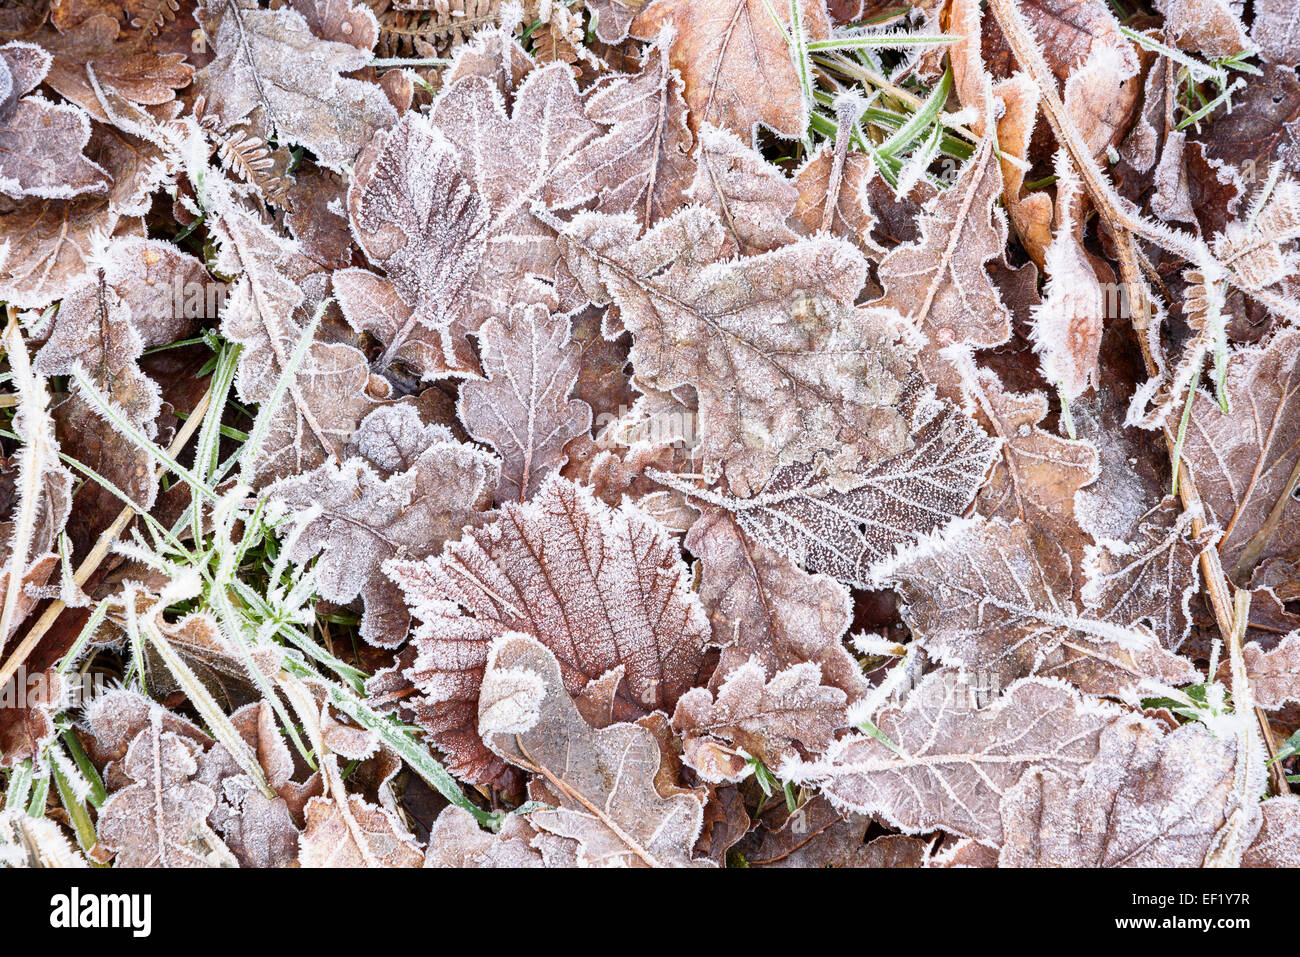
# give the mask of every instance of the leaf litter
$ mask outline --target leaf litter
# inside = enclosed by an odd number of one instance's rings
[[[58,0],[0,20],[0,298],[6,303],[0,394],[0,865],[138,867],[1295,866],[1300,682],[1300,182],[1294,18],[1283,3],[928,0],[914,5],[772,0],[440,4],[414,14],[384,0],[182,0],[149,6]]]

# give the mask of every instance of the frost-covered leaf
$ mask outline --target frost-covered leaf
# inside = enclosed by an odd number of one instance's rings
[[[669,64],[668,41],[664,38],[644,52],[640,72],[629,76],[607,75],[599,79],[585,96],[585,111],[591,119],[614,128],[590,150],[597,165],[595,179],[599,193],[598,209],[607,213],[632,213],[644,228],[674,213],[686,200],[685,193],[695,175],[691,133],[687,125],[687,109],[681,93],[681,77]]]
[[[1204,531],[1199,537],[1191,534],[1192,514],[1181,510],[1176,499],[1169,497],[1141,523],[1132,542],[1105,539],[1088,548],[1085,569],[1088,578],[1081,594],[1085,607],[1103,619],[1124,625],[1149,624],[1164,647],[1175,652],[1181,648],[1191,626],[1190,602],[1200,584],[1197,560],[1213,537]]]
[[[1293,557],[1294,544],[1300,537],[1300,501],[1295,498],[1294,470],[1300,460],[1300,331],[1283,328],[1264,344],[1240,349],[1230,355],[1226,391],[1232,412],[1224,414],[1212,394],[1201,389],[1195,397],[1182,456],[1189,466],[1211,517],[1225,531],[1220,550],[1225,568],[1233,579],[1243,585],[1256,565],[1272,557]]]
[[[1241,863],[1243,867],[1281,867],[1292,868],[1300,866],[1300,799],[1292,794],[1268,799],[1261,804],[1263,819],[1262,826],[1254,841],[1247,850]]]
[[[1177,48],[1198,52],[1210,60],[1228,57],[1251,48],[1251,41],[1240,18],[1244,7],[1242,0],[1158,0],[1155,6],[1165,16],[1165,27]]]
[[[214,196],[215,219],[212,226],[220,242],[216,265],[217,272],[238,277],[231,287],[222,312],[222,333],[242,346],[236,384],[240,397],[247,402],[266,402],[287,370],[317,300],[323,297],[325,278],[293,242],[274,233],[264,222],[238,206],[224,190]],[[256,471],[260,479],[274,478],[307,471],[331,456],[341,459],[341,448],[376,402],[366,393],[369,377],[365,356],[349,345],[312,341],[275,411],[268,439],[261,450]]]
[[[1097,756],[1080,777],[1074,770],[1065,773],[1045,767],[1033,767],[1005,795],[1002,805],[1003,842],[999,866],[1064,867],[1198,867],[1204,865],[1236,806],[1233,788],[1237,756],[1233,737],[1216,738],[1200,724],[1188,724],[1166,735],[1154,722],[1131,715],[1112,724],[1102,732]],[[1253,809],[1257,829],[1259,810]]]
[[[374,805],[355,795],[349,795],[345,806],[333,798],[313,797],[306,805],[306,828],[300,837],[299,862],[303,867],[355,868],[360,867],[420,867],[424,859],[413,838],[397,820],[392,811]]]
[[[722,649],[715,673],[715,683],[748,662],[757,660],[769,677],[803,661],[818,664],[823,682],[855,699],[866,690],[859,667],[840,642],[852,619],[848,590],[825,575],[809,575],[779,553],[751,539],[726,510],[710,508],[693,524],[683,544],[702,564],[700,596],[712,625],[713,642]]]
[[[848,724],[845,692],[822,684],[821,668],[810,662],[793,665],[767,680],[765,667],[753,660],[731,671],[714,694],[703,688],[693,688],[678,700],[673,716],[673,729],[683,736],[684,760],[707,782],[735,781],[748,774],[747,757],[757,758],[770,768],[777,768],[790,759],[822,753],[830,746],[836,732]]]
[[[697,133],[696,174],[687,194],[693,201],[713,210],[726,231],[730,245],[745,255],[767,252],[794,241],[798,237],[787,223],[798,205],[798,191],[777,167],[767,162],[761,154],[728,130],[704,122]]]
[[[614,720],[631,720],[657,709],[668,710],[697,680],[709,636],[707,620],[690,586],[677,546],[656,523],[626,505],[616,510],[597,501],[590,491],[553,475],[529,503],[505,505],[494,522],[445,547],[442,555],[421,562],[393,561],[386,566],[420,623],[413,638],[420,654],[407,674],[424,696],[416,705],[417,717],[458,774],[475,781],[490,780],[504,770],[484,749],[475,729],[480,687],[491,640],[507,631],[530,634],[553,650],[561,662],[566,690],[577,695],[590,681],[621,665],[627,669],[613,704]]]
[[[714,215],[689,207],[638,239],[635,221],[584,213],[566,227],[564,248],[571,267],[595,300],[610,297],[618,304],[623,324],[633,335],[632,361],[639,378],[662,392],[693,385],[699,399],[700,454],[707,476],[725,475],[732,490],[742,495],[762,486],[777,465],[807,461],[825,449],[830,466],[844,475],[860,462],[877,462],[905,448],[906,423],[898,408],[911,369],[893,313],[859,308],[852,304],[865,279],[865,260],[851,244],[828,237],[810,239],[758,256],[722,261],[722,230]]]
[[[799,778],[818,784],[836,807],[880,816],[909,834],[940,829],[996,847],[1002,843],[1001,799],[1031,767],[1058,771],[1067,779],[1077,779],[1097,754],[1100,734],[1119,712],[1083,697],[1057,681],[1035,678],[1018,681],[988,707],[977,709],[968,685],[954,669],[931,674],[912,690],[904,706],[890,706],[879,713],[874,724],[897,751],[873,736],[857,735],[837,741],[825,758],[799,768]]]
[[[809,109],[785,35],[792,31],[790,3],[765,4],[762,0],[720,0],[704,4],[689,0],[655,0],[635,20],[630,30],[635,37],[654,38],[669,24],[676,34],[672,47],[672,65],[681,71],[694,128],[705,122],[732,130],[746,140],[755,139],[759,123],[786,138],[802,138],[806,131]],[[826,39],[830,32],[824,0],[798,0],[798,27],[810,39]]]
[[[408,113],[390,130],[379,135],[363,152],[349,187],[348,206],[352,228],[367,256],[386,271],[392,290],[385,290],[380,279],[360,270],[349,270],[335,276],[335,288],[341,292],[344,311],[355,327],[375,333],[386,347],[378,362],[382,370],[393,358],[403,358],[421,377],[432,378],[456,362],[457,353],[447,328],[464,307],[461,301],[479,269],[486,250],[489,209],[461,171],[461,160],[455,148],[420,114]],[[339,285],[350,273],[349,286]]]
[[[115,864],[127,867],[204,867],[232,860],[229,850],[205,821],[217,802],[212,789],[195,780],[201,748],[192,740],[164,727],[163,715],[156,710],[150,712],[148,724],[134,736],[123,759],[122,771],[132,783],[112,793],[99,812],[98,838],[107,850],[116,853]]]
[[[929,841],[902,835],[885,835],[867,842],[863,839],[872,823],[872,818],[850,813],[841,815],[823,795],[816,795],[789,815],[780,827],[763,832],[760,845],[745,854],[746,863],[752,867],[778,867],[913,868],[922,866]]]
[[[1292,632],[1267,651],[1256,642],[1248,642],[1243,649],[1243,657],[1256,706],[1266,709],[1278,709],[1290,702],[1300,702],[1300,632]]]
[[[1021,519],[1036,527],[1051,528],[1058,537],[1073,544],[1083,537],[1076,520],[1075,493],[1096,480],[1099,470],[1097,449],[1086,441],[1065,439],[1040,427],[1048,411],[1047,397],[1041,392],[1019,393],[1008,390],[995,374],[987,370],[979,370],[963,377],[963,390],[971,400],[978,417],[1000,441],[1000,453],[988,481],[977,496],[977,511],[990,518]]]
[[[660,750],[652,733],[634,724],[620,723],[596,730],[584,721],[567,692],[557,657],[540,642],[524,635],[505,633],[493,642],[488,659],[478,711],[478,728],[485,742],[506,761],[533,774],[538,797],[554,807],[530,814],[530,823],[542,831],[577,842],[578,863],[585,866],[708,866],[708,862],[694,859],[692,849],[703,825],[700,801],[686,793],[661,797],[653,782],[660,765]]]
[[[24,96],[40,83],[49,67],[50,55],[31,43],[10,43],[0,48],[0,90],[7,93],[0,101],[0,140],[5,145],[0,154],[0,192],[13,199],[31,196],[49,199],[69,199],[82,193],[106,193],[110,181],[106,172],[82,153],[90,137],[90,122],[85,113],[75,105],[51,103],[39,95]]]
[[[1080,240],[1080,206],[1083,196],[1083,185],[1069,165],[1064,153],[1058,153],[1057,210],[1055,232],[1045,254],[1044,268],[1048,278],[1041,303],[1032,309],[1033,323],[1032,334],[1044,376],[1066,401],[1073,401],[1089,389],[1098,386],[1098,364],[1105,304],[1103,291]]]
[[[82,277],[94,252],[118,225],[119,217],[103,196],[89,196],[67,201],[32,200],[0,218],[0,297],[11,305],[28,308],[42,308],[63,297]]]
[[[1199,679],[1191,662],[1166,650],[1151,630],[1105,619],[1090,609],[1080,611],[1072,597],[1071,560],[1058,543],[1044,539],[1025,523],[996,520],[970,525],[941,542],[932,543],[900,558],[888,571],[904,601],[903,616],[925,649],[940,660],[989,676],[1003,686],[1022,676],[1037,674],[1061,677],[1094,694],[1111,695],[1135,703],[1150,680],[1163,685],[1182,685]]]
[[[339,171],[380,131],[396,121],[396,113],[378,85],[341,75],[368,65],[371,51],[348,44],[324,40],[313,34],[304,16],[292,9],[261,10],[255,0],[204,0],[196,15],[217,56],[195,79],[206,100],[206,109],[228,125],[242,120],[259,107],[280,139],[312,149],[322,166]]]
[[[405,639],[410,619],[397,588],[382,572],[383,563],[393,558],[416,560],[439,551],[443,542],[459,537],[464,527],[485,520],[481,510],[498,463],[486,453],[456,441],[443,426],[423,426],[412,405],[385,406],[367,415],[352,442],[363,451],[339,464],[326,462],[312,471],[283,478],[269,487],[266,494],[301,514],[317,506],[320,510],[293,542],[290,558],[303,563],[318,553],[319,591],[325,599],[345,604],[361,596],[366,604],[360,633],[370,643],[391,648]]]
[[[588,116],[570,70],[557,63],[529,73],[516,92],[509,113],[500,91],[480,77],[468,76],[446,89],[433,105],[428,121],[459,152],[460,171],[487,218],[480,237],[485,247],[475,273],[462,292],[454,330],[473,331],[489,316],[506,314],[535,276],[556,281],[558,264],[553,230],[532,214],[537,202],[555,211],[579,207],[596,194],[599,153],[588,147],[606,130]],[[529,294],[526,301],[536,301],[535,294]]]
[[[977,349],[995,346],[1005,341],[1011,333],[1011,318],[999,292],[983,266],[1003,251],[1007,234],[1005,215],[994,205],[1002,190],[1002,180],[991,137],[985,137],[954,183],[928,203],[920,217],[920,239],[892,250],[879,264],[879,281],[885,292],[877,305],[891,308],[909,320],[927,339],[923,362],[928,377],[943,384],[951,373],[933,351],[960,342]]]
[[[554,315],[543,305],[515,308],[505,319],[490,318],[479,330],[480,360],[488,381],[467,381],[460,389],[459,414],[471,436],[494,447],[503,460],[496,500],[522,502],[532,497],[547,475],[567,462],[566,443],[590,430],[592,411],[585,401],[570,397],[579,374],[580,347],[570,339],[570,322],[564,315]]]
[[[458,806],[450,805],[441,811],[430,830],[424,867],[497,868],[539,867],[543,865],[542,854],[530,844],[536,833],[523,817],[511,814],[497,834],[488,833],[481,828],[472,814]]]
[[[851,481],[841,482],[814,463],[779,468],[766,486],[749,497],[702,495],[704,499],[727,508],[751,537],[812,571],[823,572],[847,584],[871,588],[879,570],[897,551],[945,528],[968,507],[995,454],[996,446],[971,418],[949,402],[931,400],[914,379],[900,406],[911,422],[910,446],[892,457],[851,473]],[[657,476],[661,482],[676,484],[668,476]]]
[[[808,158],[795,174],[793,184],[798,191],[798,198],[793,215],[804,235],[811,235],[824,232],[852,241],[867,253],[880,253],[879,247],[870,234],[876,222],[868,198],[872,177],[879,177],[869,156],[859,151],[845,151],[837,185],[834,176],[836,150],[829,143]]]

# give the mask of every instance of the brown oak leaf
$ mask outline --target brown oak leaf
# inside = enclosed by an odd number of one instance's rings
[[[536,492],[547,475],[566,464],[566,443],[590,430],[593,412],[587,402],[570,397],[579,374],[580,347],[570,339],[570,323],[567,317],[553,314],[543,305],[515,308],[506,319],[489,318],[479,330],[480,359],[488,381],[468,381],[461,386],[458,411],[471,437],[491,445],[503,459],[496,500],[524,502]]]

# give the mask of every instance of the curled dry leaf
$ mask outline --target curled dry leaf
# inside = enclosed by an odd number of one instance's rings
[[[649,730],[624,722],[596,730],[585,722],[567,692],[560,665],[552,652],[539,642],[524,635],[505,633],[494,641],[488,657],[478,715],[478,727],[484,741],[505,760],[533,774],[539,797],[554,808],[531,813],[529,822],[539,830],[575,843],[578,863],[588,866],[709,866],[710,862],[694,859],[692,849],[702,827],[701,802],[684,793],[662,798],[653,783],[660,764],[659,747]]]

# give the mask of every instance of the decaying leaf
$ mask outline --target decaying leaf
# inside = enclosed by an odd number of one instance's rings
[[[702,826],[702,807],[695,798],[684,793],[662,798],[652,784],[659,765],[659,748],[650,732],[633,724],[620,723],[596,730],[584,721],[565,689],[559,662],[544,645],[524,635],[505,633],[494,641],[488,657],[478,715],[479,732],[491,748],[511,764],[534,773],[539,792],[554,809],[536,811],[529,821],[540,830],[576,843],[577,862],[587,866],[700,866],[708,864],[694,859],[691,851]]]

